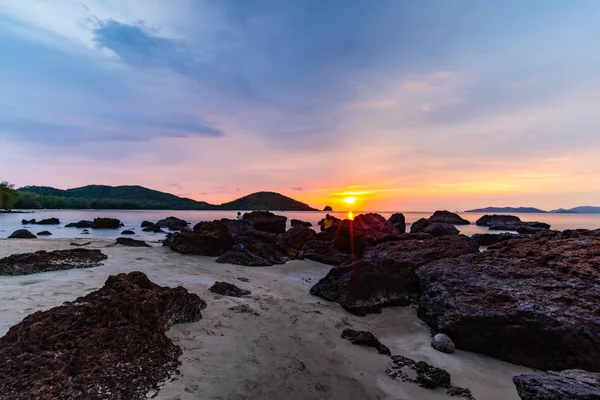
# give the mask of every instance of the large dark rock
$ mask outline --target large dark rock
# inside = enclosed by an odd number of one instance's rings
[[[119,219],[111,218],[95,218],[92,223],[91,228],[96,229],[117,229],[121,226],[121,222]]]
[[[284,233],[279,235],[277,244],[286,251],[288,256],[293,259],[297,258],[300,251],[307,242],[315,237],[317,232],[303,225],[296,225]]]
[[[430,222],[442,223],[446,223],[456,225],[467,225],[471,223],[469,221],[461,217],[457,214],[445,210],[441,211],[437,210],[432,216],[428,218]]]
[[[248,213],[243,214],[243,221],[249,222],[252,227],[257,230],[267,232],[278,234],[279,233],[284,233],[286,229],[286,225],[287,217],[279,216],[267,211],[255,211]]]
[[[436,331],[448,334],[454,341],[457,348],[481,353],[513,363],[545,370],[580,368],[596,372],[600,370],[600,322],[598,311],[600,295],[600,231],[581,231],[549,232],[539,233],[531,238],[506,241],[490,247],[486,252],[432,262],[416,270],[421,290],[418,315]]]
[[[84,220],[80,220],[79,222],[75,223],[70,223],[65,225],[65,227],[69,228],[73,227],[78,228],[91,228],[93,223],[92,221]]]
[[[56,225],[60,224],[60,220],[57,218],[49,218],[41,220],[37,222],[36,223],[36,224],[41,225]]]
[[[524,375],[520,375],[513,378],[515,384],[519,395],[522,400],[596,400],[600,399],[600,373],[592,373],[581,370],[567,370],[559,372],[549,372],[548,374]]]
[[[152,222],[148,221],[144,221],[141,223],[141,227],[143,228],[150,227],[154,225],[156,225]]]
[[[473,253],[479,250],[477,246],[473,245],[467,237],[461,236],[443,237],[423,241],[419,240],[409,240],[383,243],[367,250],[364,255],[365,260],[358,261],[346,267],[332,268],[327,275],[311,288],[310,293],[330,301],[338,302],[348,311],[356,315],[362,315],[381,312],[381,307],[390,306],[407,306],[418,299],[419,289],[418,282],[415,275],[415,270],[426,263],[443,258]]]
[[[152,247],[144,241],[142,240],[137,240],[132,238],[124,237],[120,237],[116,239],[116,244],[118,244],[131,247]]]
[[[496,244],[507,240],[520,239],[526,238],[525,236],[520,234],[509,233],[505,233],[493,234],[486,233],[484,234],[475,234],[470,237],[475,242],[480,246],[488,246]]]
[[[142,229],[142,231],[146,232],[161,233],[165,233],[167,232],[163,231],[161,227],[157,225],[151,225],[153,226],[149,226]]]
[[[338,266],[347,263],[355,259],[352,255],[344,253],[335,247],[331,241],[327,240],[311,240],[303,246],[298,255],[297,259],[307,259],[334,266]]]
[[[453,224],[445,223],[431,222],[429,219],[421,218],[412,224],[410,232],[413,233],[426,233],[435,236],[458,235],[459,231]]]
[[[332,207],[327,205],[327,206],[324,207],[323,211],[327,212],[331,212],[333,211]]]
[[[32,233],[28,230],[24,229],[19,229],[12,233],[8,238],[17,239],[33,239],[38,237]]]
[[[50,271],[83,268],[90,268],[102,265],[100,262],[108,258],[100,250],[82,249],[72,249],[68,250],[58,250],[49,252],[41,250],[34,253],[30,253],[16,254],[0,259],[0,275],[24,275]]]
[[[350,329],[345,329],[340,336],[344,339],[349,340],[352,344],[368,346],[376,348],[379,354],[387,355],[391,355],[389,348],[381,343],[371,332],[365,331],[358,331]]]
[[[233,246],[233,238],[229,233],[227,225],[221,221],[212,221],[210,222],[201,222],[194,226],[194,231],[184,230],[173,234],[162,244],[168,246],[173,250],[185,254],[192,254],[210,256],[216,257],[222,255]]]
[[[175,231],[187,229],[189,222],[184,220],[171,216],[165,219],[159,220],[155,225],[161,228],[166,228],[171,231]]]
[[[241,289],[235,285],[225,282],[218,281],[209,288],[211,292],[226,296],[236,297],[240,297],[250,295],[252,291]]]
[[[386,221],[387,225],[391,227],[396,233],[400,233],[401,234],[406,232],[406,225],[405,216],[401,213],[396,213],[392,215],[391,215],[389,219]]]
[[[291,218],[290,223],[292,227],[299,226],[312,227],[312,223],[296,219],[292,219]]]
[[[521,222],[520,218],[516,216],[508,215],[497,215],[499,214],[490,215],[486,214],[480,218],[476,221],[476,225],[481,226],[488,226],[491,224],[513,224]]]
[[[190,293],[182,287],[172,288],[162,287],[152,283],[141,271],[109,277],[102,288],[85,296],[46,311],[33,313],[11,328],[0,340],[0,377],[0,399],[37,399],[41,400],[62,399],[134,399],[145,398],[148,391],[152,389],[157,390],[159,384],[175,372],[180,364],[181,348],[173,343],[164,333],[174,324],[201,320],[201,310],[207,306],[196,294]]]
[[[26,220],[28,219],[22,219],[21,223],[24,225],[34,224],[36,223],[36,219]]]

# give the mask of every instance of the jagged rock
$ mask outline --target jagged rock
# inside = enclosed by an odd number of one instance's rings
[[[120,233],[123,235],[133,235],[136,233],[132,230],[124,230]]]
[[[221,256],[233,246],[233,238],[229,233],[227,225],[221,221],[213,221],[209,222],[201,222],[194,226],[193,231],[185,230],[173,234],[162,244],[168,246],[173,250],[185,254],[192,254],[210,256]]]
[[[409,240],[394,242],[387,242],[368,249],[364,255],[364,260],[358,261],[346,267],[332,268],[327,275],[311,288],[310,293],[330,301],[338,302],[348,311],[356,315],[363,316],[370,313],[377,313],[381,311],[381,307],[390,306],[407,306],[418,299],[419,287],[415,272],[417,268],[429,262],[443,258],[473,253],[478,251],[477,246],[473,245],[467,237],[461,236],[443,237],[423,241],[417,240]]]
[[[401,213],[396,213],[392,215],[391,215],[389,219],[385,223],[392,228],[396,233],[401,233],[401,234],[406,232],[406,225],[405,216]]]
[[[455,345],[451,338],[447,335],[442,333],[437,333],[432,339],[431,345],[434,349],[444,353],[450,354],[455,351]]]
[[[166,232],[162,230],[160,226],[156,225],[152,225],[141,230],[145,232],[162,233],[166,233]]]
[[[124,237],[120,237],[116,239],[116,244],[118,244],[131,247],[152,247],[144,241],[142,240],[138,240],[130,238]]]
[[[53,234],[49,231],[42,231],[37,233],[37,236],[50,236]]]
[[[372,347],[376,348],[379,354],[391,355],[389,348],[381,343],[371,332],[365,331],[358,331],[350,329],[345,329],[340,336],[344,339],[351,341],[352,344],[359,345],[363,345]]]
[[[27,219],[22,219],[21,223],[24,225],[33,224],[37,223],[36,222],[36,219],[26,220]]]
[[[480,246],[488,246],[496,244],[507,240],[520,239],[526,238],[523,235],[511,233],[507,233],[491,234],[486,233],[484,234],[475,234],[470,237],[475,242]]]
[[[227,264],[231,264],[247,266],[272,266],[272,263],[249,252],[239,249],[241,250],[229,250],[215,260],[218,263]]]
[[[323,211],[327,212],[331,212],[333,211],[332,207],[327,205],[327,206],[324,207]]]
[[[16,254],[0,259],[0,275],[24,275],[50,271],[83,268],[90,268],[102,265],[100,262],[108,258],[100,250],[80,249],[71,249],[67,250],[58,250],[49,252],[41,250],[34,253],[30,253]]]
[[[36,222],[36,224],[41,225],[56,225],[60,224],[60,220],[57,218],[48,218]]]
[[[515,384],[519,395],[522,400],[596,400],[600,399],[600,373],[592,373],[581,370],[567,370],[559,372],[549,372],[548,374],[526,375],[520,375],[513,378]]]
[[[355,258],[352,255],[344,253],[335,247],[331,241],[325,240],[309,240],[302,248],[298,255],[297,259],[308,259],[330,265],[337,266],[348,263]]]
[[[460,231],[452,224],[444,223],[432,222],[424,218],[421,218],[412,224],[410,232],[413,233],[426,233],[435,236],[458,235]]]
[[[161,228],[166,228],[171,231],[175,231],[187,229],[189,222],[184,220],[171,216],[165,219],[159,220],[155,225]]]
[[[91,228],[96,229],[117,229],[121,226],[121,222],[119,219],[111,218],[95,218],[92,223]]]
[[[432,389],[439,388],[444,388],[449,389],[451,386],[451,378],[450,374],[446,371],[440,368],[431,366],[431,365],[423,361],[416,362],[417,382],[423,387]]]
[[[156,225],[152,222],[148,221],[144,221],[141,223],[141,227],[143,228],[150,227],[154,225]]]
[[[0,340],[0,377],[0,399],[35,399],[42,400],[87,398],[112,400],[145,398],[150,389],[157,390],[159,384],[176,371],[183,350],[164,334],[174,324],[201,320],[201,310],[207,306],[196,294],[190,293],[182,287],[172,288],[162,287],[152,283],[141,271],[109,277],[102,288],[85,296],[46,311],[33,313],[11,328]]]
[[[485,252],[432,262],[416,270],[421,290],[418,315],[436,331],[450,335],[458,349],[482,353],[505,361],[544,370],[559,370],[573,368],[582,368],[595,372],[600,371],[600,336],[589,332],[600,332],[598,309],[600,302],[600,231],[583,231],[546,232],[524,239],[506,241],[492,246]]]
[[[316,233],[314,230],[302,225],[296,225],[284,233],[279,235],[277,245],[286,251],[288,256],[293,259],[297,258],[300,251],[306,243],[315,237]]]
[[[284,233],[286,229],[286,225],[287,217],[279,216],[267,211],[255,211],[248,213],[243,214],[243,221],[249,222],[252,227],[257,230],[267,232],[278,234],[279,233]]]
[[[487,226],[491,224],[512,224],[521,222],[520,218],[516,216],[508,215],[500,215],[496,214],[492,215],[488,215],[486,214],[480,218],[476,221],[476,225],[481,226]]]
[[[241,289],[235,285],[225,282],[216,281],[209,289],[211,292],[226,296],[237,297],[245,296],[251,294],[251,291]]]
[[[8,238],[19,239],[33,239],[38,237],[32,233],[28,230],[24,229],[19,229],[12,233]]]
[[[298,225],[300,226],[311,227],[312,227],[312,223],[296,219],[291,219],[290,222],[291,226],[294,227]]]
[[[445,210],[441,211],[434,211],[434,214],[427,219],[431,222],[442,223],[446,223],[456,225],[467,225],[471,223],[469,221],[461,217],[457,214]]]

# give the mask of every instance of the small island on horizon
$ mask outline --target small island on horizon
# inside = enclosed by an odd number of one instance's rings
[[[463,212],[468,213],[486,213],[490,212],[501,213],[551,213],[574,214],[600,214],[600,206],[580,206],[569,209],[560,208],[558,209],[548,211],[533,207],[497,207],[492,206],[488,207],[466,210]]]

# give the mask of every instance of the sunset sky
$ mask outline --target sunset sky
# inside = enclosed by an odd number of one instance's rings
[[[217,204],[259,190],[276,191],[319,207],[329,204],[338,209],[349,209],[341,200],[349,196],[357,198],[353,210],[460,210],[491,205],[534,206],[547,209],[600,203],[600,0],[461,1],[345,0],[260,1],[139,0],[67,1],[1,0],[0,9],[0,178],[18,185],[44,185],[67,188],[91,184],[135,184]]]

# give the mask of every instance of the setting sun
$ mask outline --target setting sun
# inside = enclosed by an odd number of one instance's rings
[[[354,204],[356,202],[356,198],[354,197],[348,197],[344,199],[344,203],[345,202],[348,204]]]

